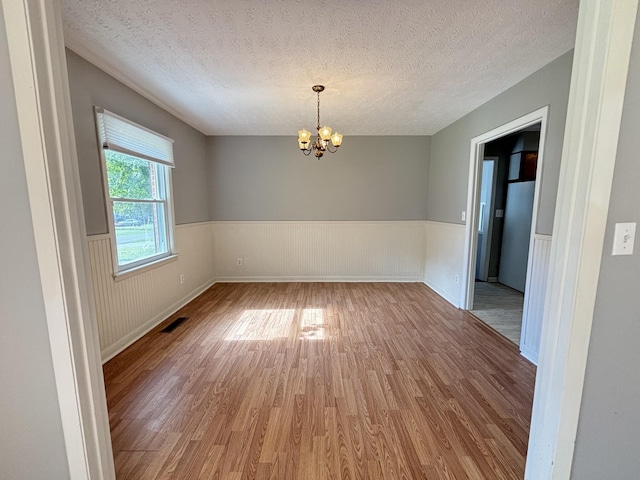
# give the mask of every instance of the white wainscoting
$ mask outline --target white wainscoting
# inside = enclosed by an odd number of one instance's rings
[[[520,350],[523,356],[537,365],[546,293],[552,237],[548,235],[534,234],[532,250],[527,271],[527,285],[525,294],[522,327],[520,343]]]
[[[425,221],[365,221],[343,222],[317,221],[312,222],[298,221],[294,222],[213,222],[214,254],[217,281],[422,281],[424,276]],[[242,258],[242,266],[237,265],[237,258]]]
[[[465,231],[465,225],[428,221],[426,225],[426,247],[424,271],[424,283],[455,306],[459,308],[462,288],[462,276],[464,257]]]
[[[111,241],[109,235],[88,236],[89,251],[94,295],[97,313],[101,352],[103,363],[111,358],[142,336],[214,283],[214,268],[212,250],[211,224],[208,222],[176,226],[175,237],[178,260],[115,282],[112,273]],[[180,284],[180,274],[185,275],[185,284]]]

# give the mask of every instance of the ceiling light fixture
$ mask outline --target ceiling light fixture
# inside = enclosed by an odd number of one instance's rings
[[[317,93],[317,135],[315,141],[311,141],[311,132],[305,129],[299,131],[298,142],[300,150],[307,156],[313,151],[315,151],[315,155],[318,159],[323,156],[324,152],[335,153],[342,142],[343,135],[336,132],[332,134],[332,129],[327,126],[320,127],[320,93],[326,88],[321,85],[315,85],[311,89]],[[329,140],[335,149],[331,151]]]

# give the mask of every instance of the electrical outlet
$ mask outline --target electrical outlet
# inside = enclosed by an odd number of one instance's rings
[[[239,257],[241,258],[237,258],[237,266],[242,266],[243,264],[243,258]]]
[[[184,274],[181,274],[179,278],[180,278],[180,284],[184,284],[185,282],[185,278]]]
[[[466,221],[466,211],[462,211],[461,216],[461,221]]]
[[[454,276],[455,283],[458,283],[459,281],[459,276],[457,275]]]

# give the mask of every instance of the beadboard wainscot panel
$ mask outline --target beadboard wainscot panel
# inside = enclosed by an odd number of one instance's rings
[[[462,286],[462,276],[464,257],[465,225],[440,222],[428,221],[425,226],[426,234],[425,270],[424,283],[456,307],[460,306]]]
[[[533,251],[529,261],[527,277],[527,285],[525,293],[520,348],[522,355],[533,363],[537,365],[543,317],[550,258],[551,243],[552,237],[548,235],[535,234],[533,240]]]
[[[288,221],[264,222],[213,222],[214,254],[217,281],[407,281],[411,282],[422,281],[423,275],[425,235],[424,221]],[[241,257],[242,265],[237,264]]]
[[[93,285],[97,314],[102,360],[105,362],[130,345],[214,283],[214,268],[212,250],[212,230],[209,222],[175,226],[175,241],[178,254],[177,260],[120,280],[115,282],[112,273],[111,241],[109,235],[88,236],[88,242]],[[180,274],[185,276],[185,284],[180,284]]]

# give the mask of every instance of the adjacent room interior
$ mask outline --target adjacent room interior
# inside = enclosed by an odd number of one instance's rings
[[[74,469],[105,464],[104,478],[320,478],[522,478],[532,459],[529,440],[533,430],[554,427],[531,422],[537,368],[545,346],[541,342],[557,215],[557,206],[568,147],[564,144],[569,107],[579,2],[518,2],[508,9],[498,1],[467,9],[413,3],[410,9],[382,2],[375,6],[349,5],[340,20],[292,15],[288,4],[201,2],[177,10],[173,2],[87,2],[66,0],[40,6],[60,44],[59,58],[52,52],[53,82],[66,88],[56,97],[70,124],[60,126],[45,115],[31,123],[53,129],[68,156],[40,185],[49,196],[50,214],[70,218],[72,228],[55,234],[83,240],[65,253],[79,260],[75,287],[86,301],[77,303],[90,342],[73,339],[77,350],[49,349],[43,325],[34,339],[34,358],[24,368],[35,378],[41,364],[51,376],[32,390],[43,403],[32,413],[40,428],[24,431],[24,443],[39,437],[53,446],[40,462],[2,461],[17,478],[72,478]],[[8,218],[26,232],[21,238],[38,253],[5,296],[20,299],[20,287],[44,272],[42,224],[35,215],[34,164],[8,163],[18,204]],[[105,418],[75,415],[78,423],[97,424],[94,436],[74,437],[53,412],[66,412],[60,386],[73,380],[56,378],[60,356],[85,359],[82,373],[101,382],[68,402],[106,404]],[[14,42],[0,48],[2,88],[12,92],[1,114],[9,132],[8,159],[34,155],[20,132],[26,128],[22,110],[12,103],[32,87],[19,85],[20,63]],[[51,310],[65,294],[42,289],[42,302],[24,302],[18,311]],[[71,459],[74,445],[100,444],[100,458]],[[578,442],[576,476],[588,470],[590,442]],[[75,187],[64,192],[71,207],[53,205],[61,190],[58,176]],[[518,122],[526,126],[483,142],[477,139]],[[595,416],[580,420],[590,432],[597,431]],[[2,31],[11,39],[15,29],[0,16]],[[47,323],[47,335],[64,337]],[[16,18],[3,0],[3,15]],[[597,412],[592,396],[584,406]],[[317,44],[333,55],[314,52]]]
[[[482,164],[478,223],[475,283],[472,314],[489,325],[516,345],[520,344],[532,223],[534,209],[536,176],[541,124],[536,124],[485,144]]]

